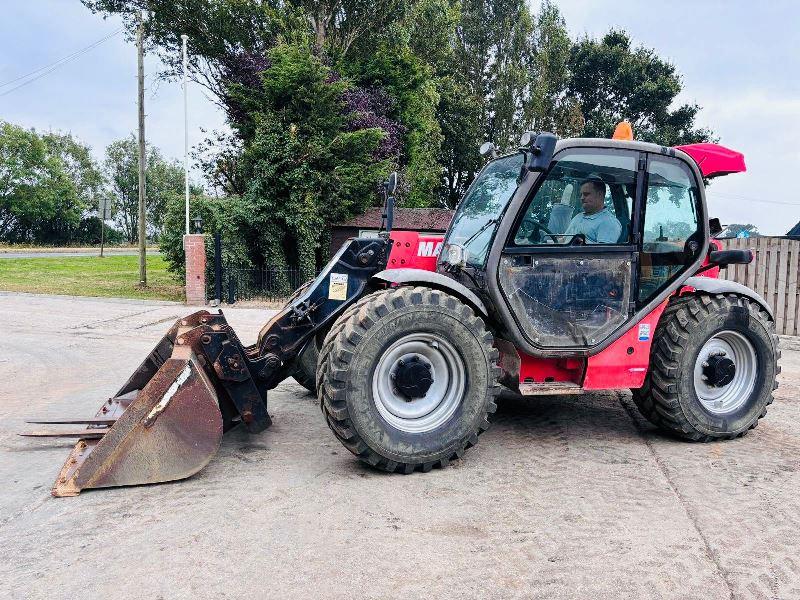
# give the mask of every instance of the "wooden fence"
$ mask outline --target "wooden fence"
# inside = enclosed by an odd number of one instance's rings
[[[720,277],[738,282],[749,287],[764,297],[772,308],[775,314],[777,333],[785,335],[800,335],[800,302],[798,298],[798,271],[800,264],[800,241],[785,238],[767,237],[757,237],[746,239],[731,239],[721,240],[726,249],[752,249],[756,253],[753,262],[747,265],[732,265],[720,271]]]

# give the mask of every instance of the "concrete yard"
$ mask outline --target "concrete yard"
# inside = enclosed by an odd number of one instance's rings
[[[49,489],[72,444],[18,437],[26,417],[90,416],[120,386],[174,320],[192,310],[179,304],[0,294],[3,331],[0,347],[0,597],[7,598],[649,598],[800,598],[800,352],[784,347],[780,388],[766,418],[747,437],[731,442],[691,444],[664,437],[639,417],[627,392],[531,399],[503,398],[493,425],[476,447],[447,469],[407,476],[382,474],[360,464],[329,432],[314,398],[290,380],[269,394],[273,428],[255,437],[238,430],[228,433],[216,458],[198,476],[176,483],[121,489],[89,490],[74,498],[52,499]],[[269,313],[258,309],[229,309],[225,312],[245,343],[251,343]]]

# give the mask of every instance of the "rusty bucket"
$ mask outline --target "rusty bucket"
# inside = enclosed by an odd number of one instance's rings
[[[66,437],[78,440],[60,471],[52,490],[55,497],[75,496],[85,489],[166,482],[189,477],[205,467],[218,450],[224,430],[232,425],[231,415],[236,412],[226,391],[226,383],[217,375],[220,354],[215,362],[204,345],[215,335],[222,335],[224,356],[245,362],[244,349],[232,342],[235,338],[221,314],[214,315],[201,311],[176,323],[117,394],[105,402],[92,419],[33,420],[28,423],[84,426],[75,430],[30,432],[22,435],[33,437]],[[241,386],[253,382],[241,381],[248,370],[243,366],[234,385]],[[264,402],[263,415],[264,427],[270,423]],[[250,386],[250,398],[255,394]],[[220,395],[224,403],[220,409]]]

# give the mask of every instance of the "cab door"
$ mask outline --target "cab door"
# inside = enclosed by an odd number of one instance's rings
[[[557,153],[545,176],[541,178],[521,208],[503,248],[498,273],[499,288],[524,337],[533,346],[541,349],[590,351],[601,344],[626,323],[635,311],[638,267],[638,205],[642,190],[644,155],[638,151],[607,148],[568,148]]]
[[[676,279],[692,268],[702,249],[705,235],[704,229],[703,204],[700,193],[701,185],[687,164],[676,157],[648,154],[646,184],[644,188],[642,206],[643,219],[642,228],[642,241],[638,281],[637,306],[642,307],[654,300]]]

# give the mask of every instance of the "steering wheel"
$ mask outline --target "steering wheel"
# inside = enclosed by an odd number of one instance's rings
[[[543,233],[551,238],[555,243],[559,243],[559,241],[556,234],[552,233],[545,225],[538,221],[529,217],[524,217],[521,223],[521,230],[523,229],[528,232],[523,234],[530,243],[537,243],[541,241],[541,233]]]

